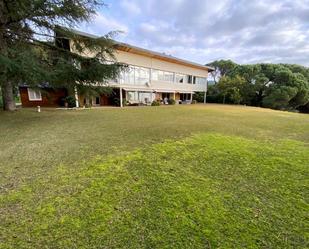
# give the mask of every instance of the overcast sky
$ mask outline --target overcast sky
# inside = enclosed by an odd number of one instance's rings
[[[91,23],[80,27],[81,30],[98,35],[102,35],[110,31],[118,30],[123,32],[115,37],[115,39],[131,44],[204,64],[219,59],[230,59],[238,63],[270,62],[275,63],[295,63],[309,66],[309,0],[116,0],[105,0],[107,7],[101,9]]]

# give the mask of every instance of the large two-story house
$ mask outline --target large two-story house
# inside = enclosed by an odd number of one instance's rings
[[[121,73],[118,78],[109,82],[108,85],[114,89],[114,94],[111,96],[98,96],[88,99],[82,95],[76,94],[76,100],[77,106],[81,107],[87,104],[95,106],[113,105],[112,98],[119,98],[119,106],[123,106],[123,98],[127,103],[134,104],[148,104],[155,100],[158,100],[163,102],[169,99],[173,99],[178,103],[191,103],[194,92],[207,92],[207,80],[208,72],[213,70],[212,68],[196,63],[181,59],[162,53],[160,53],[123,43],[117,43],[115,54],[115,59],[119,62],[127,64],[128,68]],[[20,87],[20,93],[23,106],[55,106],[62,102],[58,99],[66,95],[65,89],[50,90],[48,95],[42,94],[40,90],[24,87]],[[77,31],[78,35],[95,37],[93,35]],[[73,47],[74,41],[69,41],[70,50]]]

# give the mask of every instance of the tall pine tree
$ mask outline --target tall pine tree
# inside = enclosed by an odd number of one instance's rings
[[[18,84],[37,85],[41,83],[47,83],[51,86],[64,86],[70,89],[77,87],[88,88],[92,91],[104,85],[107,80],[116,77],[123,66],[113,60],[113,53],[114,43],[111,38],[111,33],[99,38],[92,38],[76,34],[71,28],[82,22],[87,22],[95,14],[97,9],[105,3],[97,0],[0,0],[0,79],[1,91],[3,96],[4,110],[10,111],[15,110],[14,90]],[[68,50],[67,39],[74,40],[74,51]],[[92,58],[80,56],[86,48],[93,54]]]

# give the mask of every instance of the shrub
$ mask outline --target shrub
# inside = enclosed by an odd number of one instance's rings
[[[115,106],[120,106],[120,98],[113,98],[112,100],[112,104]]]
[[[151,105],[152,106],[160,106],[160,102],[158,100],[154,100]]]
[[[168,104],[171,105],[175,105],[176,103],[177,102],[173,99],[168,99]]]
[[[120,98],[114,98],[113,103],[115,106],[120,106]],[[127,106],[129,104],[127,100],[124,98],[123,98],[122,102],[123,106]]]
[[[204,94],[206,93],[202,92],[196,92],[193,96],[193,100],[197,100],[196,101],[201,103],[204,102]]]
[[[65,99],[65,101],[68,105],[69,109],[70,108],[76,107],[76,101],[74,97],[72,96],[67,96]]]

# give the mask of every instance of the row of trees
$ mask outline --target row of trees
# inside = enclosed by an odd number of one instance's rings
[[[237,104],[242,104],[254,106],[265,107],[282,110],[297,110],[305,112],[309,112],[309,68],[300,65],[284,64],[266,64],[240,65],[228,60],[220,60],[207,64],[215,69],[211,74],[213,78],[214,84],[208,87],[208,102],[213,102]]]
[[[52,87],[65,87],[73,92],[75,88],[85,92],[100,91],[106,90],[106,88],[98,86],[97,82],[104,83],[109,79],[117,76],[123,65],[116,63],[118,62],[110,63],[111,58],[113,58],[113,51],[114,43],[111,38],[112,34],[97,38],[84,37],[77,34],[70,29],[82,22],[89,21],[99,7],[105,4],[99,0],[81,0],[77,1],[67,0],[0,0],[0,82],[1,92],[3,99],[3,106],[5,110],[11,111],[15,110],[14,92],[17,86],[21,84],[26,84],[29,86],[37,86],[38,83]],[[84,57],[80,55],[84,50],[86,46],[88,50],[93,51],[94,57],[90,58]],[[68,39],[75,40],[74,52],[68,49]]]

